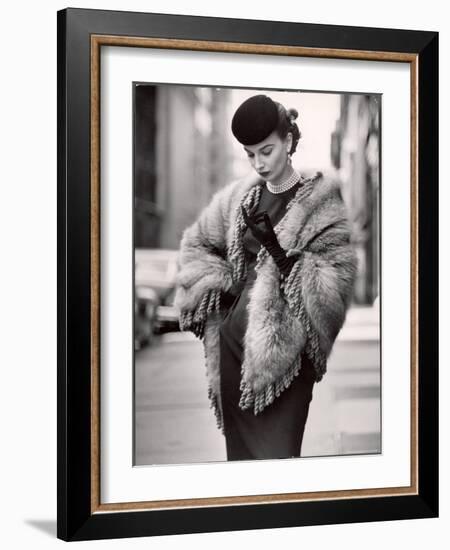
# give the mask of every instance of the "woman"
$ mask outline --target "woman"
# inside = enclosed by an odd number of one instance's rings
[[[181,240],[175,305],[180,309],[180,329],[190,330],[203,340],[210,398],[220,428],[225,436],[228,460],[299,457],[314,383],[321,380],[326,371],[326,361],[343,322],[351,298],[356,267],[345,210],[338,184],[318,173],[313,178],[304,178],[293,169],[291,159],[300,138],[296,110],[288,110],[265,95],[256,95],[244,101],[234,114],[231,127],[235,137],[243,146],[252,167],[257,174],[232,183],[216,193],[195,223],[186,229]]]

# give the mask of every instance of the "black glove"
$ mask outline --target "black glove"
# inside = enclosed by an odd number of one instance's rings
[[[243,289],[245,283],[244,281],[240,281],[232,284],[232,285],[227,291],[221,290],[221,304],[226,308],[230,307],[234,303],[236,299],[241,293]]]
[[[269,216],[266,211],[250,216],[248,214],[244,207],[241,206],[244,221],[251,231],[254,237],[259,241],[261,245],[265,247],[274,260],[281,273],[285,276],[288,276],[295,262],[295,258],[286,256],[286,252],[280,245],[275,233]]]

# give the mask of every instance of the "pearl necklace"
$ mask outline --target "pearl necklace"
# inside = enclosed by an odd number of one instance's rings
[[[300,175],[294,170],[290,176],[284,181],[280,184],[274,185],[268,181],[266,183],[268,189],[271,193],[278,194],[288,190],[294,186],[300,179]]]

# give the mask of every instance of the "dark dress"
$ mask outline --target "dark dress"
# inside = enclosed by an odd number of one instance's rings
[[[261,245],[247,228],[243,240],[247,266],[247,277],[242,291],[232,304],[220,327],[220,361],[221,395],[227,454],[227,460],[240,460],[300,457],[301,445],[315,378],[313,366],[304,356],[300,373],[286,390],[258,415],[254,415],[253,409],[243,410],[239,409],[241,370],[243,355],[243,340],[247,324],[247,308],[249,293],[256,277],[255,267],[256,257]],[[264,185],[256,212],[267,211],[273,224],[277,224],[286,212],[286,205],[295,194],[302,183],[298,182],[294,187],[282,193],[273,194]]]

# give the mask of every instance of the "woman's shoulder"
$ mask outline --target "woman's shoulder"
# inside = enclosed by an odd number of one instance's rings
[[[255,185],[264,183],[264,180],[259,175],[253,172],[250,172],[245,175],[241,177],[235,179],[226,185],[223,189],[224,191],[227,190],[231,194],[243,194]]]
[[[248,192],[252,187],[263,182],[262,178],[257,173],[249,173],[242,177],[233,180],[217,191],[216,191],[211,200],[211,202],[220,203],[222,207],[231,206],[235,203],[240,201],[244,194]]]
[[[309,181],[313,182],[313,188],[309,198],[312,203],[317,203],[333,201],[339,202],[342,201],[341,184],[342,186],[339,176],[335,171],[329,170],[310,170],[306,171],[302,171],[301,174],[304,182]]]

